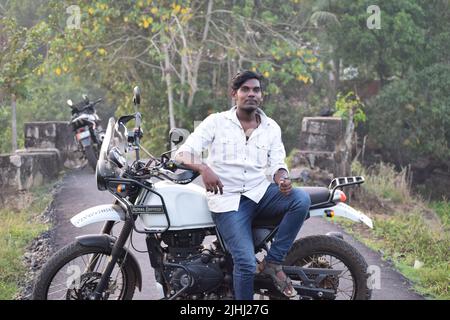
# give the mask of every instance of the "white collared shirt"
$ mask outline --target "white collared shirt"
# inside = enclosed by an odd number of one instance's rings
[[[262,109],[257,110],[262,122],[252,133],[248,141],[236,113],[236,106],[227,111],[212,114],[205,118],[177,151],[175,157],[178,153],[185,152],[193,154],[201,160],[203,150],[208,150],[208,155],[205,162],[219,177],[223,185],[223,195],[207,192],[207,198],[210,211],[217,212],[237,211],[239,207],[241,194],[257,203],[260,201],[273,179],[274,174],[281,168],[288,170],[284,161],[286,155],[281,136],[281,129],[275,121],[266,116]]]

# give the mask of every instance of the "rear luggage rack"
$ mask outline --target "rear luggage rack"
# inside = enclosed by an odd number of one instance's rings
[[[342,191],[342,187],[346,186],[355,185],[361,184],[365,182],[365,180],[363,176],[354,176],[352,177],[342,177],[334,178],[331,182],[328,188],[330,189],[330,194],[329,201],[331,202],[334,198],[334,196],[336,189],[340,188]]]
[[[361,184],[365,182],[364,177],[360,176],[354,176],[352,177],[342,177],[334,178],[331,182],[328,188],[333,191],[338,188],[346,186],[351,185]]]

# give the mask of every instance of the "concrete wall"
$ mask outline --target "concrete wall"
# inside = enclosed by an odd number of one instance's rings
[[[0,177],[0,184],[3,191],[10,190],[16,190],[20,191],[25,190],[56,178],[61,167],[57,151],[39,152],[24,152],[26,151],[11,155],[0,155],[0,166],[2,169],[2,174]]]
[[[341,150],[343,143],[345,129],[344,122],[341,118],[333,117],[304,117],[302,123],[302,128],[299,137],[298,151],[293,158],[293,166],[308,166],[312,169],[319,169],[326,170],[336,176],[341,175],[342,161],[342,154]]]
[[[57,149],[60,153],[60,161],[65,168],[73,168],[78,167],[84,163],[84,160],[80,159],[82,157],[82,153],[78,151],[78,149],[74,139],[73,131],[67,122],[59,121],[53,121],[51,122],[33,122],[25,123],[24,127],[25,141],[25,146],[26,150],[36,150],[41,151],[48,148]]]
[[[72,131],[67,122],[57,121],[51,122],[35,122],[25,123],[24,127],[25,143],[25,149],[16,151],[15,154],[6,154],[0,155],[0,187],[2,191],[0,198],[1,205],[7,197],[14,196],[15,193],[27,190],[56,178],[58,174],[64,167],[71,168],[78,166],[82,164],[81,155],[77,150]]]

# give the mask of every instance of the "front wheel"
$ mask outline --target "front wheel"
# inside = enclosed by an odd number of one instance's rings
[[[297,239],[287,256],[284,264],[291,266],[299,266],[305,268],[323,268],[343,270],[338,276],[327,276],[320,284],[320,286],[327,289],[333,289],[336,293],[336,300],[369,300],[371,296],[371,291],[368,285],[367,263],[360,253],[356,249],[346,242],[336,237],[321,235]]]
[[[88,300],[99,282],[103,271],[105,269],[110,257],[111,250],[98,247],[86,247],[74,242],[60,249],[43,267],[35,282],[32,298],[34,300]],[[117,262],[110,277],[108,285],[105,291],[102,295],[102,300],[131,300],[133,296],[136,283],[136,279],[134,271],[130,264],[124,262],[124,257],[121,257]]]

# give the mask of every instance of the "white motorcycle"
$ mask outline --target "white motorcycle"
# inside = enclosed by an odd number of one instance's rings
[[[78,214],[70,220],[77,228],[101,221],[105,222],[101,234],[80,236],[72,243],[59,250],[44,266],[36,281],[33,294],[34,299],[104,300],[111,299],[132,299],[135,289],[142,289],[142,278],[138,261],[125,245],[134,232],[145,233],[148,252],[157,283],[166,299],[233,299],[232,277],[233,262],[215,226],[207,206],[205,189],[192,182],[199,175],[164,156],[158,159],[150,155],[150,160],[142,161],[139,156],[141,136],[140,123],[141,116],[138,112],[133,115],[121,117],[117,122],[112,117],[109,121],[96,170],[98,188],[112,193],[116,199],[115,203],[93,207]],[[367,264],[359,252],[336,234],[306,237],[296,240],[287,256],[283,269],[290,278],[298,294],[296,299],[370,299],[371,291],[368,285]],[[312,202],[309,216],[341,216],[373,227],[371,219],[345,204],[345,195],[339,188],[364,183],[363,177],[334,178],[329,187],[308,187],[302,188],[310,194]],[[257,220],[253,225],[255,254],[266,252],[269,244],[273,239],[282,217],[268,221]],[[255,275],[255,294],[271,299],[288,299],[275,288],[270,279]],[[112,228],[116,222],[124,222],[118,238],[111,235]],[[174,144],[183,141],[180,131],[172,130],[170,139]],[[125,156],[129,150],[135,150],[137,159],[129,166]],[[130,133],[124,124],[135,118],[137,128]],[[203,244],[206,236],[212,236],[216,239],[207,246]],[[139,90],[135,89],[135,103],[139,104]]]

